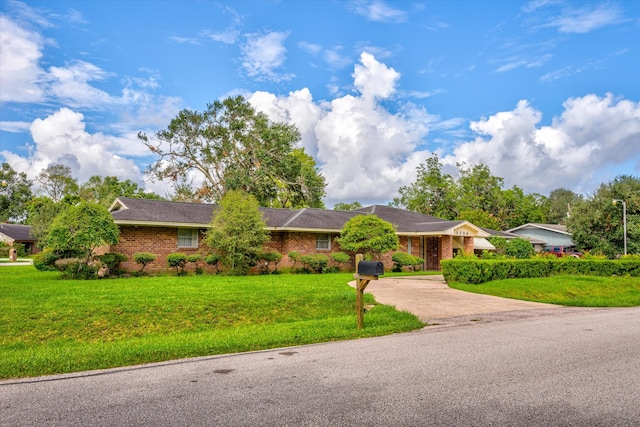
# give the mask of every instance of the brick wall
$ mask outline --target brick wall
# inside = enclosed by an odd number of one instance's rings
[[[152,273],[168,271],[166,255],[177,252],[188,255],[199,253],[204,257],[210,252],[204,243],[204,230],[200,230],[198,248],[178,248],[178,228],[131,226],[120,226],[120,239],[118,244],[110,247],[108,251],[121,253],[127,256],[129,260],[122,263],[122,268],[131,271],[140,270],[141,266],[131,259],[136,252],[147,252],[157,255],[156,260],[145,267],[145,272]],[[291,267],[292,263],[287,256],[289,252],[294,251],[302,255],[313,254],[325,254],[329,257],[332,252],[340,252],[341,250],[335,239],[339,234],[331,234],[331,250],[316,250],[316,242],[317,234],[309,232],[277,232],[271,232],[271,237],[264,247],[264,251],[276,251],[284,255],[278,268]],[[400,244],[399,251],[407,252],[409,239],[411,239],[411,254],[422,257],[420,250],[420,237],[399,236]],[[441,242],[441,250],[440,259],[447,259],[452,257],[452,241],[450,236],[443,236]],[[387,271],[391,270],[393,263],[391,259],[393,251],[382,255],[381,259]],[[201,261],[197,265],[206,271],[213,272],[214,268]],[[194,271],[196,266],[187,262],[186,271]],[[354,269],[355,255],[350,253],[351,257],[350,269]]]
[[[145,267],[145,272],[152,273],[162,272],[168,270],[166,259],[167,255],[178,252],[187,255],[198,253],[204,256],[208,253],[203,243],[204,236],[201,232],[198,237],[199,248],[178,248],[178,228],[150,227],[120,226],[120,236],[119,243],[110,247],[109,251],[121,253],[127,256],[129,260],[122,263],[121,267],[129,271],[133,271],[140,270],[141,265],[136,263],[132,260],[133,254],[140,252],[148,252],[157,255],[157,259]],[[197,265],[208,270],[214,269],[201,261]],[[187,263],[186,270],[191,271],[195,270],[193,263]]]

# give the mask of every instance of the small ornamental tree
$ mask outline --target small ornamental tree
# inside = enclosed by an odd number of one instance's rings
[[[53,220],[46,239],[46,247],[53,249],[57,253],[81,259],[83,263],[88,264],[95,249],[101,246],[118,244],[119,230],[112,217],[106,208],[92,203],[82,202],[76,205],[67,207]]]
[[[178,275],[184,275],[184,268],[186,264],[187,260],[187,256],[182,253],[170,253],[166,258],[168,266],[175,268]]]
[[[380,254],[399,249],[399,240],[392,224],[383,220],[375,215],[359,215],[352,218],[345,223],[341,231],[341,236],[336,239],[341,248],[346,251],[373,256],[379,260]]]
[[[216,253],[220,255],[222,264],[227,267],[230,273],[236,275],[246,274],[249,268],[256,264],[258,255],[262,250],[262,246],[269,238],[269,233],[265,230],[266,225],[262,217],[257,200],[252,196],[238,190],[228,191],[222,199],[213,216],[210,229],[207,233],[206,240],[207,245]]]
[[[216,275],[219,272],[218,265],[220,261],[220,255],[216,254],[208,254],[204,259],[205,263],[214,267]]]
[[[137,263],[142,265],[141,270],[140,268],[139,274],[142,275],[143,273],[144,268],[150,263],[154,261],[157,257],[156,255],[151,253],[145,252],[138,252],[133,255],[133,260]]]

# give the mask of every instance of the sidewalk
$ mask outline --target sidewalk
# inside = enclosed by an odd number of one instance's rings
[[[9,262],[9,258],[0,258],[0,267],[7,266],[19,266],[32,265],[33,263],[32,259],[23,259],[19,258],[16,262]]]
[[[526,317],[545,314],[559,310],[564,311],[575,308],[503,298],[467,292],[449,288],[441,275],[434,276],[416,276],[381,278],[376,281],[371,281],[364,292],[372,294],[378,303],[393,306],[398,310],[410,312],[415,315],[422,321],[429,324],[444,324],[491,321],[517,317]],[[355,280],[349,285],[355,288]]]

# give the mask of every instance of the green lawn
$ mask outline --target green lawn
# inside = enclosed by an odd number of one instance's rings
[[[364,330],[356,330],[355,305],[355,290],[347,285],[353,274],[311,275],[283,275],[232,277],[206,275],[182,277],[169,276],[86,281],[60,280],[56,272],[39,272],[30,266],[0,267],[0,378],[23,377],[122,366],[196,356],[239,352],[389,334],[421,328],[423,324],[413,315],[395,310],[387,306],[376,305],[366,312]],[[367,304],[375,304],[371,296],[365,295]]]
[[[509,298],[570,306],[595,307],[627,307],[640,305],[640,277],[606,277],[584,276],[551,276],[553,277],[518,279],[510,279],[488,282],[477,285],[457,283],[449,283],[450,287],[466,291]]]

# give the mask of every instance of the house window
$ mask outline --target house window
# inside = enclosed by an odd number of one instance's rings
[[[407,248],[407,252],[410,254],[412,254],[412,238],[410,237],[408,237]]]
[[[331,242],[330,235],[328,234],[317,234],[316,237],[316,250],[330,250],[331,248]]]
[[[198,229],[178,229],[178,248],[198,248]]]

